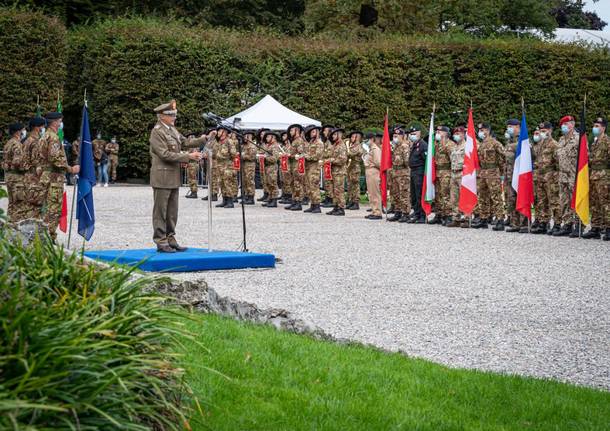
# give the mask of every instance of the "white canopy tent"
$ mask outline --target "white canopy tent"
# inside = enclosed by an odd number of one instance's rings
[[[293,111],[284,106],[270,95],[267,95],[258,102],[245,110],[230,117],[225,120],[224,124],[233,124],[235,119],[240,119],[239,123],[235,124],[236,128],[250,130],[256,130],[262,128],[267,128],[273,130],[285,130],[289,126],[293,124],[299,124],[304,127],[310,125],[321,126],[320,122]]]

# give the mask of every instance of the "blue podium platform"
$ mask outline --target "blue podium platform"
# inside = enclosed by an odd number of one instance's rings
[[[215,251],[209,252],[205,249],[197,248],[190,248],[184,252],[170,253],[159,253],[154,249],[86,251],[84,255],[90,258],[103,261],[135,266],[144,271],[155,272],[183,272],[253,268],[275,268],[275,256],[270,254],[230,251]]]

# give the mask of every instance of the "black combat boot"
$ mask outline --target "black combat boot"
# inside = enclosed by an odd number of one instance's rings
[[[555,232],[552,235],[556,237],[567,236],[569,236],[572,232],[572,226],[571,224],[567,224],[561,227]]]
[[[600,239],[601,237],[601,235],[599,229],[595,227],[592,227],[589,231],[583,234],[582,233],[582,238],[585,239]]]
[[[310,203],[310,199],[307,197],[305,197],[302,201],[302,205],[309,205]]]
[[[292,198],[292,194],[284,193],[283,192],[278,203],[283,204],[292,204],[293,202]]]
[[[212,201],[217,201],[218,199],[218,198],[217,194],[213,194],[212,197]],[[209,200],[209,196],[205,196],[205,197],[200,198],[205,201]]]
[[[392,203],[389,209],[386,210],[387,214],[393,214],[395,211],[395,207],[393,203]]]
[[[266,202],[269,198],[269,194],[266,192],[265,191],[262,197],[257,199],[258,202]]]
[[[570,238],[579,238],[581,233],[576,225],[573,225],[572,230],[572,232],[567,236]]]
[[[246,196],[246,200],[244,202],[245,205],[255,205],[255,203],[254,196],[252,195],[248,195],[250,196]]]
[[[222,202],[219,204],[218,204],[214,206],[218,208],[225,207],[227,204],[227,199],[223,196]]]
[[[546,233],[547,229],[547,224],[543,222],[541,222],[536,224],[536,227],[532,227],[531,233],[534,234],[541,234]]]
[[[353,202],[355,203],[352,203],[351,207],[346,209],[353,210],[358,210],[360,209],[359,204],[358,202]]]
[[[475,229],[479,229],[482,221],[479,217],[474,217],[470,224],[471,229],[472,228]]]
[[[273,199],[268,199],[270,200],[266,203],[262,205],[268,208],[277,208],[277,203],[278,199],[276,198],[271,198]]]
[[[410,219],[410,217],[405,213],[404,212],[398,220],[399,223],[408,223]]]
[[[347,210],[351,209],[350,208],[353,204],[353,202],[349,201],[348,202],[347,200],[345,209]]]
[[[402,212],[398,211],[396,211],[392,217],[387,218],[387,221],[392,222],[398,221],[402,216],[403,215]]]
[[[234,208],[234,199],[230,197],[228,199],[227,197],[226,203],[224,207],[225,208]]]
[[[606,241],[610,241],[610,227],[608,227],[605,229],[605,233],[602,239],[602,240]]]
[[[289,210],[294,211],[300,211],[302,210],[302,206],[300,201],[295,201],[295,202],[292,207],[289,208]]]
[[[198,197],[197,192],[188,191],[190,192],[184,197],[191,199],[196,199]]]
[[[330,208],[330,207],[334,207],[333,203],[331,198],[327,196],[321,204],[321,207]]]
[[[332,215],[339,216],[345,216],[345,210],[342,208],[340,208],[338,207],[336,212]]]
[[[504,221],[502,220],[497,220],[493,228],[491,229],[494,231],[503,231],[505,227],[504,225]]]
[[[335,214],[339,208],[335,205],[332,210],[326,213],[328,215],[335,215]]]

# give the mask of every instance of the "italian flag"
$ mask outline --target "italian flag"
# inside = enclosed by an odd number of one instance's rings
[[[435,198],[436,165],[435,158],[434,114],[435,105],[432,112],[429,129],[427,153],[421,200],[422,207],[427,216],[432,212],[432,203]]]

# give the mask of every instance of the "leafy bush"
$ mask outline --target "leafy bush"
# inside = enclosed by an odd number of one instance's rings
[[[183,430],[186,387],[181,383],[182,370],[176,367],[172,347],[177,341],[176,335],[185,336],[184,331],[175,325],[176,315],[162,304],[162,298],[142,291],[146,280],[130,281],[130,273],[87,266],[77,256],[65,257],[63,250],[37,242],[27,249],[13,244],[0,232],[0,404],[0,429],[21,429],[58,430],[62,429],[99,430],[121,429],[130,430]]]

